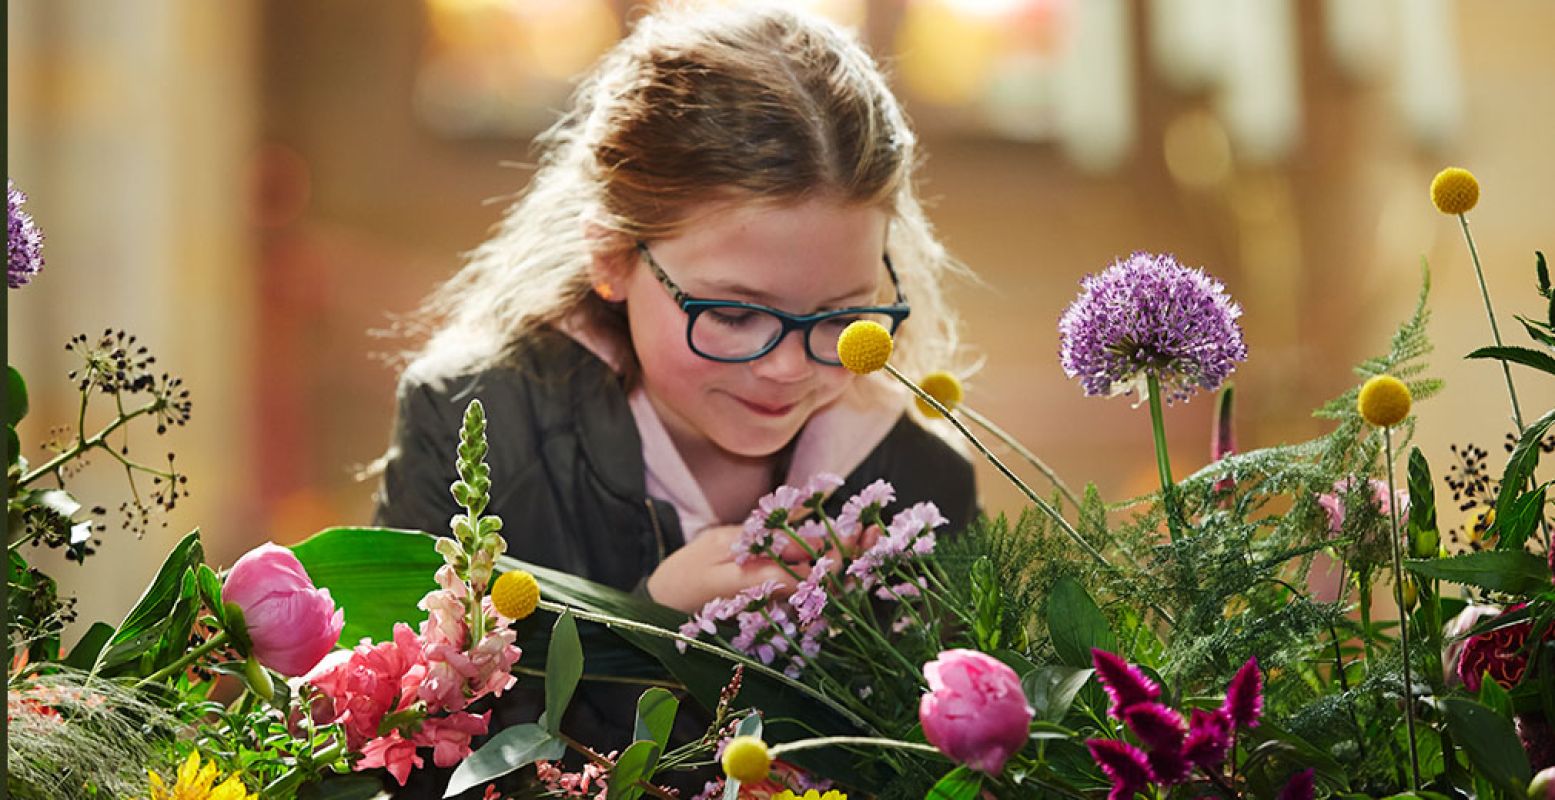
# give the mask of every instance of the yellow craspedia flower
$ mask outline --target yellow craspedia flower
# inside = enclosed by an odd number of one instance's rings
[[[760,738],[752,736],[740,736],[732,739],[726,747],[722,757],[722,764],[725,774],[744,783],[755,783],[766,779],[769,773],[772,759],[766,745]]]
[[[772,796],[771,800],[847,800],[847,795],[836,790],[828,790],[823,794],[815,789],[808,790],[802,795],[797,795],[791,790],[786,789]]]
[[[949,372],[937,371],[925,376],[917,383],[922,390],[948,409],[953,410],[960,404],[963,398],[963,388],[958,378]],[[926,417],[936,418],[941,416],[939,412],[921,398],[914,396],[918,408]]]
[[[219,785],[213,786],[219,773],[218,767],[213,762],[202,765],[197,752],[192,752],[179,768],[174,786],[169,791],[160,776],[154,772],[148,772],[151,786],[150,800],[258,800],[258,796],[250,794],[236,775],[230,776]]]
[[[1470,171],[1456,167],[1449,167],[1438,173],[1431,183],[1431,199],[1436,208],[1444,214],[1462,214],[1474,208],[1479,197],[1479,186],[1476,178]]]
[[[495,610],[503,616],[516,620],[527,618],[536,610],[540,597],[540,592],[536,578],[525,570],[513,570],[500,575],[490,589],[490,594]]]
[[[1392,427],[1408,416],[1412,402],[1410,393],[1406,385],[1397,378],[1387,375],[1379,375],[1369,379],[1361,388],[1358,399],[1358,411],[1368,423],[1380,427]]]
[[[893,350],[893,342],[890,332],[876,322],[860,320],[852,323],[845,328],[838,340],[837,348],[839,359],[845,368],[856,374],[867,374],[878,370],[885,366]]]

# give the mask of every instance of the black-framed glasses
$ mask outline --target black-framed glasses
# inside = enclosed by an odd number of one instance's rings
[[[807,357],[829,367],[842,365],[837,353],[837,342],[843,330],[851,323],[861,320],[875,321],[893,334],[911,312],[888,255],[883,255],[882,260],[894,288],[896,299],[892,305],[853,307],[823,311],[807,315],[794,315],[775,308],[753,303],[695,298],[677,286],[656,260],[645,242],[639,241],[637,247],[653,274],[687,315],[687,342],[692,351],[701,357],[724,363],[743,363],[758,359],[770,352],[792,331],[802,331]]]

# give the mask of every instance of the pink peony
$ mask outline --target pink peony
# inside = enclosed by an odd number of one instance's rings
[[[229,571],[222,589],[222,601],[236,604],[243,612],[254,656],[265,666],[292,678],[305,674],[336,646],[343,626],[343,611],[336,607],[327,589],[316,588],[301,564],[289,549],[268,542],[242,556]]]
[[[1009,666],[981,652],[963,649],[940,652],[938,659],[925,664],[924,671],[930,691],[921,698],[919,716],[926,739],[953,760],[992,775],[999,774],[1007,760],[1025,744],[1034,710],[1026,701],[1017,674]]]

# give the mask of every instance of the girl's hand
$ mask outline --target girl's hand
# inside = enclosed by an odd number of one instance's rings
[[[802,577],[808,574],[809,564],[792,564],[787,568],[767,559],[754,559],[743,565],[734,563],[731,547],[742,529],[738,524],[705,528],[686,545],[668,556],[649,577],[646,586],[649,594],[656,602],[687,613],[694,613],[708,601],[717,597],[728,597],[769,580],[776,581],[783,587],[782,592],[791,592],[797,583],[790,571]]]

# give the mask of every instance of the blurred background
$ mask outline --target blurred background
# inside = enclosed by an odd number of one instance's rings
[[[922,188],[943,238],[982,280],[949,287],[983,367],[970,379],[968,403],[1021,438],[1073,484],[1093,481],[1110,501],[1155,487],[1148,413],[1127,400],[1086,398],[1058,366],[1056,322],[1084,276],[1135,250],[1166,251],[1221,278],[1242,306],[1251,359],[1237,371],[1236,429],[1242,450],[1310,438],[1328,429],[1310,410],[1354,384],[1353,364],[1380,351],[1416,301],[1423,258],[1432,266],[1432,373],[1448,380],[1444,393],[1419,406],[1419,443],[1441,476],[1453,462],[1451,444],[1486,447],[1498,473],[1510,420],[1499,368],[1460,357],[1491,339],[1459,224],[1430,206],[1427,186],[1441,166],[1462,165],[1478,175],[1484,194],[1470,217],[1507,343],[1527,342],[1512,314],[1539,314],[1532,251],[1555,246],[1555,48],[1555,3],[1539,0],[843,0],[803,3],[855,29],[886,65],[924,140]],[[152,461],[175,449],[192,495],[137,542],[111,511],[96,556],[82,565],[39,559],[80,602],[82,621],[120,618],[178,537],[198,525],[218,567],[265,539],[290,544],[326,526],[368,523],[375,483],[355,478],[388,444],[396,371],[389,358],[413,342],[382,335],[478,244],[528,178],[529,142],[564,107],[573,79],[627,29],[644,5],[624,0],[8,0],[8,170],[46,236],[44,273],[7,297],[8,359],[29,378],[32,412],[21,428],[24,455],[38,464],[52,430],[74,426],[79,398],[64,374],[77,364],[63,343],[110,326],[134,332],[193,391],[193,419],[161,440],[141,428],[129,443]],[[1167,409],[1173,468],[1180,478],[1207,461],[1212,397]],[[85,504],[115,508],[129,495],[122,468],[96,462],[71,484]],[[1017,492],[980,464],[985,508],[1018,511]],[[1525,416],[1538,417],[1555,396],[1527,370],[1518,375]]]

